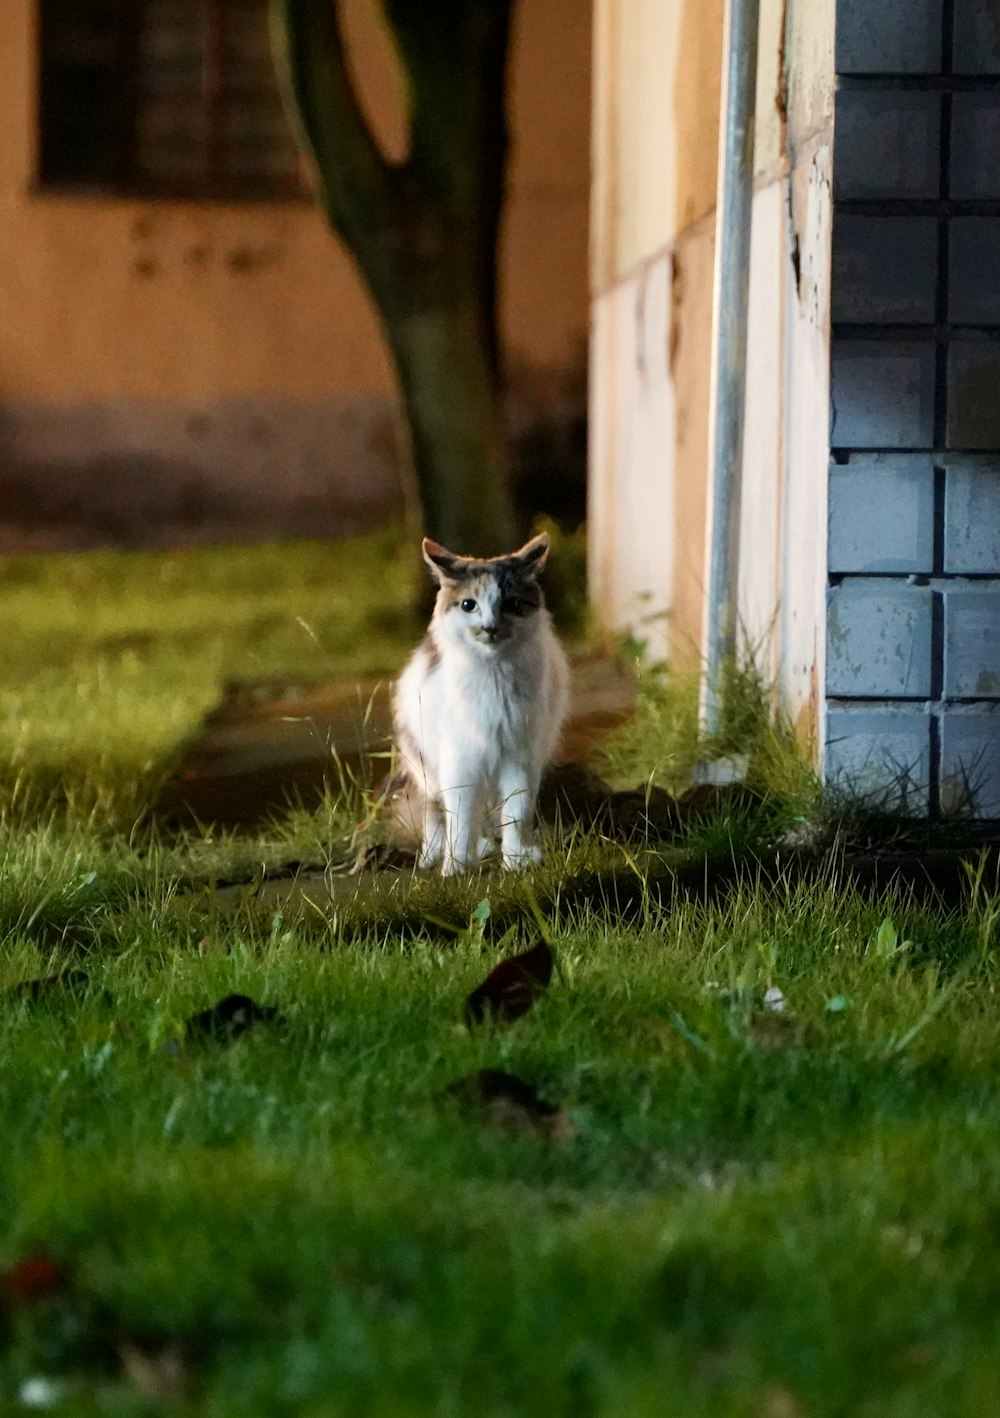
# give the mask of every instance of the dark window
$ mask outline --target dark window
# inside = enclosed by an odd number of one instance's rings
[[[206,197],[295,195],[303,191],[296,147],[285,119],[269,53],[266,0],[41,0],[39,177],[42,184],[127,193]]]

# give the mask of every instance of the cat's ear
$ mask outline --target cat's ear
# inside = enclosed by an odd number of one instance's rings
[[[428,538],[422,540],[422,551],[424,559],[434,576],[440,584],[453,583],[462,576],[464,558],[456,555],[443,546]]]
[[[545,568],[550,549],[550,541],[548,533],[542,533],[529,541],[512,555],[512,560],[518,563],[518,569],[521,575],[528,578],[537,578]]]

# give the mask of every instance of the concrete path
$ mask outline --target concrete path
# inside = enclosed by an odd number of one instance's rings
[[[231,685],[186,753],[178,769],[161,794],[153,816],[169,825],[197,822],[249,831],[295,802],[314,808],[329,787],[334,791],[346,780],[376,781],[387,772],[390,722],[388,684],[295,685],[287,682],[269,681]],[[571,718],[562,744],[564,759],[587,762],[595,746],[630,714],[634,693],[634,681],[606,657],[588,656],[573,663]]]

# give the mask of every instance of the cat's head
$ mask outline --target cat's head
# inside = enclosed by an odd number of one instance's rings
[[[434,615],[436,633],[456,642],[474,646],[487,653],[529,637],[536,627],[538,612],[545,606],[539,579],[548,558],[549,538],[544,532],[511,554],[484,560],[457,555],[426,537],[422,544],[423,557],[439,585]]]

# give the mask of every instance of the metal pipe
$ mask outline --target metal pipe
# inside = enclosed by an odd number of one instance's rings
[[[720,135],[716,234],[712,406],[712,478],[708,592],[704,638],[705,662],[701,711],[703,731],[712,736],[722,727],[725,672],[737,649],[739,546],[742,476],[757,62],[760,0],[728,0],[724,43],[725,75],[723,126]]]

